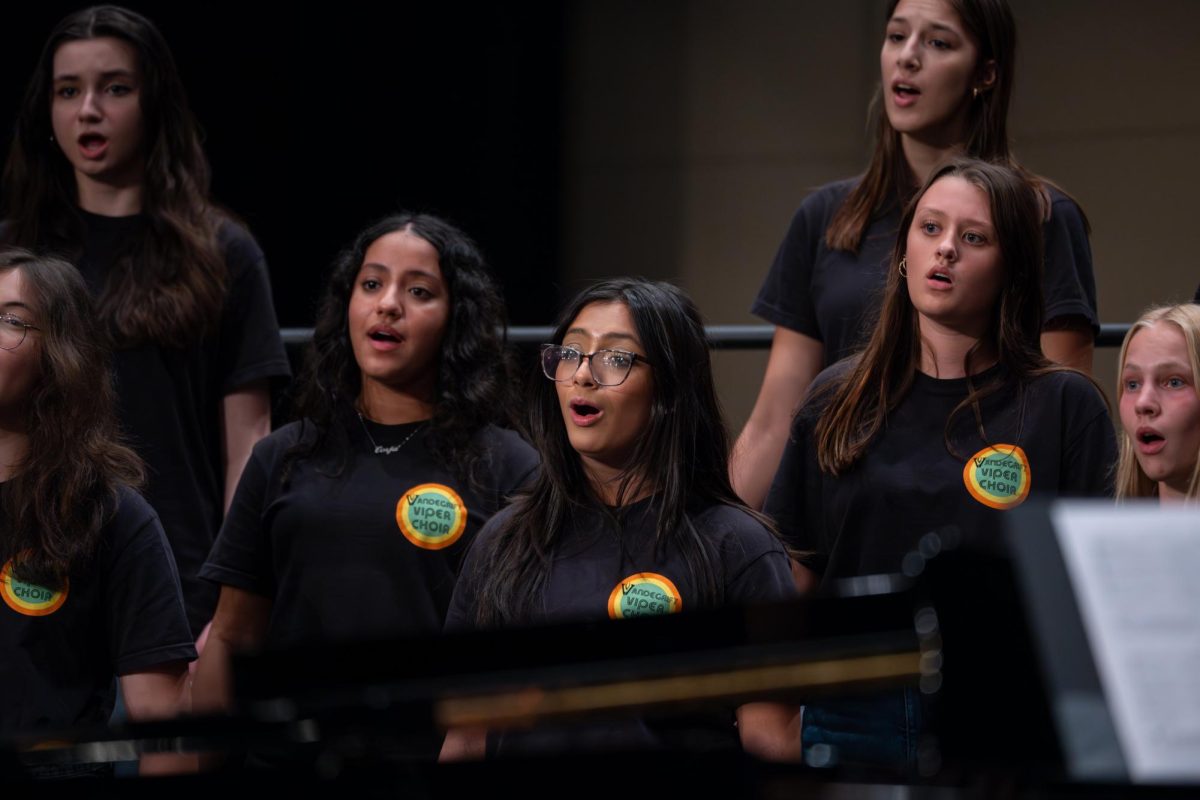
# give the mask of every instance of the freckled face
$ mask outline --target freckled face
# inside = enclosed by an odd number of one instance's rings
[[[450,308],[449,292],[443,280],[437,251],[430,243],[405,229],[384,235],[368,246],[349,301],[348,332],[366,391],[368,384],[432,396],[443,339],[448,323]]]
[[[1174,323],[1160,322],[1139,330],[1130,341],[1121,373],[1119,409],[1123,429],[1132,442],[1139,465],[1148,478],[1159,483],[1160,496],[1166,497],[1185,493],[1200,454],[1200,392],[1188,356],[1187,343],[1182,331]]]
[[[651,368],[641,360],[635,362],[625,381],[615,386],[601,386],[595,382],[590,361],[583,360],[571,380],[556,383],[562,413],[571,445],[579,454],[585,465],[596,465],[608,470],[621,470],[626,468],[638,440],[645,432],[651,416],[653,381]],[[596,302],[586,306],[570,325],[560,344],[586,354],[605,349],[617,349],[645,356],[645,351],[627,307],[622,302]]]
[[[130,185],[141,181],[144,162],[143,143],[143,119],[140,102],[141,76],[136,53],[131,45],[117,38],[103,37],[66,42],[55,51],[52,67],[51,121],[55,140],[75,172],[77,182],[91,181],[111,185]]]
[[[909,294],[923,330],[932,324],[978,337],[984,336],[995,314],[1004,276],[1002,260],[987,195],[980,188],[960,177],[950,175],[935,182],[920,199],[906,240],[907,284]]]
[[[893,128],[903,134],[931,144],[945,147],[962,144],[968,111],[973,89],[988,90],[995,81],[995,63],[979,65],[979,48],[958,14],[946,0],[901,0],[888,23],[880,57],[884,109]]]

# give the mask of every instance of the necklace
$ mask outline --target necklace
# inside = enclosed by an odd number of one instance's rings
[[[378,455],[391,455],[399,451],[425,426],[425,422],[423,422],[413,429],[398,445],[386,446],[379,445],[374,439],[366,425],[365,420],[361,411],[356,411],[360,423],[373,448],[373,452]]]

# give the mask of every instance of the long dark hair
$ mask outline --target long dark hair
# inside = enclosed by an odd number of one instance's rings
[[[1054,370],[1041,351],[1043,240],[1039,201],[1033,188],[1020,174],[1008,167],[970,159],[956,159],[935,171],[906,208],[892,256],[881,314],[869,341],[843,380],[825,385],[832,396],[816,427],[818,461],[825,472],[836,475],[853,466],[885,425],[887,416],[909,392],[920,364],[921,345],[917,315],[899,268],[919,201],[932,185],[943,178],[960,177],[987,194],[1004,272],[1000,296],[983,338],[966,354],[964,368],[971,391],[949,416],[946,425],[946,448],[953,453],[949,437],[952,420],[967,407],[973,409],[981,436],[986,439],[979,402],[999,388],[1002,377],[978,387],[972,381],[973,361],[985,346],[996,354],[1006,373],[1023,385],[1033,377]]]
[[[15,557],[15,570],[22,579],[54,588],[93,555],[102,527],[114,510],[119,487],[141,483],[141,460],[119,441],[107,352],[102,343],[87,287],[75,267],[56,258],[39,258],[27,250],[0,249],[0,270],[20,270],[39,332],[28,334],[21,347],[40,347],[39,373],[28,401],[26,419],[27,449],[0,494],[4,525],[0,556],[5,562]]]
[[[1016,25],[1007,0],[947,0],[979,49],[979,65],[995,61],[995,81],[989,88],[969,100],[964,151],[967,156],[1003,164],[1019,173],[1034,186],[1043,205],[1040,217],[1049,218],[1049,197],[1043,185],[1048,183],[1024,170],[1010,152],[1007,119],[1015,77]],[[831,249],[857,252],[863,236],[873,217],[890,207],[903,207],[913,194],[915,180],[904,156],[899,133],[891,125],[883,105],[882,83],[871,102],[871,113],[875,118],[875,144],[871,160],[866,172],[835,214],[825,234],[826,242]],[[889,0],[885,19],[890,20],[900,0]]]
[[[348,333],[348,308],[356,279],[370,245],[385,235],[406,230],[428,242],[437,251],[440,270],[449,292],[450,310],[439,357],[434,412],[428,431],[431,449],[448,469],[464,480],[475,481],[481,453],[474,435],[489,423],[507,425],[512,422],[511,383],[506,343],[506,314],[502,297],[478,247],[463,231],[432,215],[403,212],[382,219],[361,232],[335,261],[321,301],[298,392],[296,411],[301,418],[316,425],[317,436],[289,453],[288,463],[328,447],[340,456],[337,471],[343,469],[348,437],[345,421],[353,419],[354,405],[361,389],[362,378]]]
[[[656,491],[651,500],[651,512],[656,518],[655,548],[680,552],[700,591],[702,602],[718,602],[720,589],[709,545],[691,523],[688,510],[723,504],[745,509],[728,480],[728,440],[715,390],[708,344],[700,314],[688,296],[671,284],[635,279],[618,279],[595,284],[573,299],[560,318],[551,341],[561,342],[570,325],[588,304],[618,301],[628,309],[653,371],[651,414],[646,430],[639,436],[624,475],[621,491],[648,480]],[[483,561],[488,564],[479,593],[477,622],[482,626],[499,626],[529,619],[531,597],[537,597],[548,576],[555,548],[574,511],[584,509],[607,513],[567,436],[555,385],[538,373],[530,390],[529,430],[543,466],[528,493],[514,501],[515,507],[506,528],[493,538]]]
[[[199,129],[191,112],[172,54],[158,29],[140,14],[115,6],[97,6],[67,15],[50,33],[27,89],[4,172],[4,215],[9,221],[5,237],[8,242],[26,247],[49,248],[73,260],[80,257],[85,224],[77,211],[74,171],[52,136],[50,103],[53,87],[53,59],[60,45],[73,41],[112,36],[130,45],[136,51],[141,85],[140,107],[143,121],[144,159],[143,211],[147,219],[145,234],[128,243],[114,264],[98,302],[98,312],[115,344],[123,346],[152,341],[181,348],[214,329],[225,295],[227,272],[215,238],[220,215],[209,202],[209,166],[202,150]]]

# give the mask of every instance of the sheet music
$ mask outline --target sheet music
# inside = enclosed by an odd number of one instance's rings
[[[1056,503],[1051,514],[1097,668],[1132,780],[1143,782],[1190,782],[1200,780],[1200,509],[1186,510],[1139,504],[1118,506],[1077,503]]]

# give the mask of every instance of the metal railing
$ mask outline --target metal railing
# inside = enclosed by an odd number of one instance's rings
[[[707,331],[712,347],[719,349],[765,350],[770,348],[775,326],[752,324],[706,325]],[[553,330],[552,326],[515,326],[508,329],[509,341],[519,344],[537,344],[545,342],[551,338]],[[1102,324],[1095,343],[1097,347],[1119,347],[1130,327],[1131,323]],[[290,348],[302,346],[311,340],[312,328],[282,328],[281,333],[285,344]]]

